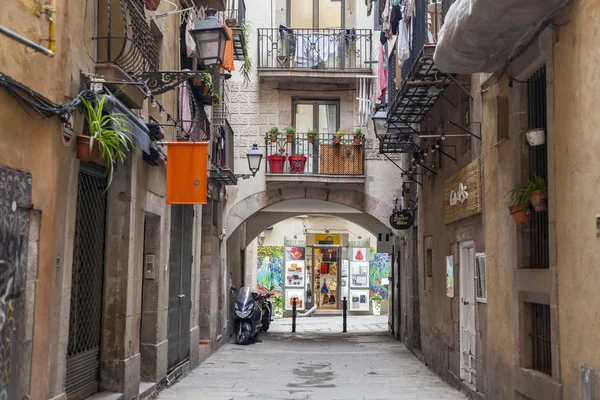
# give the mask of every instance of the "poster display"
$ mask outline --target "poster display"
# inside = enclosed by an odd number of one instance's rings
[[[354,248],[352,254],[352,261],[364,262],[368,260],[368,250],[365,248]]]
[[[354,288],[369,288],[369,262],[358,262],[354,261],[350,263],[350,286]]]
[[[297,310],[305,310],[305,294],[304,289],[285,289],[285,301],[284,306],[286,311],[292,311],[292,299],[296,297]]]
[[[342,265],[341,272],[341,276],[344,277],[348,277],[348,264],[349,266],[348,260],[343,260]]]
[[[350,305],[350,311],[370,311],[369,298],[369,290],[350,290],[350,297],[349,301]]]
[[[446,293],[447,297],[449,297],[453,298],[454,296],[454,271],[453,256],[451,255],[446,257]]]
[[[285,266],[284,283],[285,287],[305,287],[305,248],[301,247],[285,247]]]

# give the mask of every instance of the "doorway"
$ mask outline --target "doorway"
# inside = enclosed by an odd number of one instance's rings
[[[340,308],[341,301],[340,300],[340,266],[342,259],[341,248],[330,246],[315,246],[312,251],[313,257],[313,264],[312,286],[314,289],[314,300],[319,310],[336,310]]]
[[[471,385],[476,385],[476,335],[475,312],[475,253],[473,241],[460,242],[460,273],[460,316],[460,378]]]
[[[171,205],[171,223],[169,265],[169,295],[168,318],[168,371],[171,371],[189,359],[190,351],[190,322],[191,300],[191,273],[193,252],[192,251],[193,243],[192,239],[194,212],[193,205]]]
[[[80,167],[77,197],[71,288],[71,297],[65,391],[69,400],[86,398],[99,390],[104,280],[105,233],[106,223],[106,186],[105,169],[95,164],[81,162]]]

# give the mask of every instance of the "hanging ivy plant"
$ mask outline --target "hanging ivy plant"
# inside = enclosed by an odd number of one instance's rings
[[[250,81],[250,76],[252,68],[252,60],[249,56],[248,48],[249,38],[249,29],[248,24],[246,20],[244,20],[241,27],[242,29],[242,33],[244,41],[244,52],[245,56],[241,67],[240,72],[244,78],[244,84],[247,85]]]

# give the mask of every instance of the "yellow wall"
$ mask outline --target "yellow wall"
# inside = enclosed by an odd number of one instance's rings
[[[563,399],[581,399],[581,366],[585,364],[595,368],[597,375],[600,370],[600,295],[598,289],[600,278],[600,237],[596,231],[596,215],[600,213],[600,114],[599,110],[600,96],[600,3],[596,0],[574,0],[570,10],[558,20],[563,25],[559,28],[554,56],[555,108],[556,211],[557,255],[560,354],[563,391]],[[596,393],[600,393],[600,379],[596,376]]]

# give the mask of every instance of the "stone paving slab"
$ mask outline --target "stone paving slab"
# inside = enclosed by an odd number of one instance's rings
[[[291,320],[285,319],[274,321],[269,332],[261,335],[262,342],[246,346],[227,344],[209,358],[180,382],[160,393],[158,399],[171,400],[194,400],[213,399],[222,400],[255,399],[294,400],[298,399],[333,400],[367,399],[372,400],[450,400],[467,399],[464,395],[444,382],[419,361],[399,342],[393,339],[387,331],[387,317],[357,316],[348,318],[348,333],[341,333],[341,317],[298,318],[297,333],[291,334]]]

